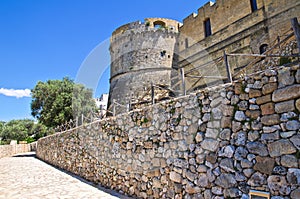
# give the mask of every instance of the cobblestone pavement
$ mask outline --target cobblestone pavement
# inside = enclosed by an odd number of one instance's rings
[[[127,198],[111,191],[107,193],[89,184],[83,180],[77,177],[76,178],[45,163],[36,158],[34,153],[26,153],[13,157],[9,157],[0,159],[0,199],[45,199],[43,198],[55,199],[106,199]]]

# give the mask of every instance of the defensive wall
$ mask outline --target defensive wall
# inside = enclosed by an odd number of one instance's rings
[[[39,139],[37,146],[37,157],[53,165],[71,172],[97,184],[140,198],[189,198],[206,199],[239,198],[248,199],[250,190],[257,190],[270,193],[272,199],[300,198],[300,81],[300,64],[287,67],[280,67],[264,71],[229,84],[203,90],[190,95],[163,102],[124,114],[94,122],[80,127]]]
[[[177,41],[179,22],[174,20],[159,18],[147,18],[144,23],[138,21],[124,25],[114,31],[111,38],[110,50],[111,58],[110,90],[108,107],[110,107],[114,99],[120,104],[129,104],[139,100],[138,98],[143,96],[146,97],[151,98],[151,94],[147,92],[153,83],[171,87],[170,86],[171,82],[171,70],[173,62],[173,55],[176,41]],[[118,107],[117,112],[118,113],[124,112],[123,107]]]
[[[223,56],[223,51],[230,53],[261,54],[267,49],[272,47],[277,40],[283,39],[287,31],[291,29],[290,19],[296,17],[300,17],[300,0],[216,0],[215,3],[209,2],[199,9],[196,15],[195,12],[183,20],[183,24],[179,29],[180,36],[179,36],[176,54],[178,54],[178,68],[184,67],[187,70],[197,67]],[[203,76],[210,76],[217,73],[219,75],[226,76],[226,68],[224,64],[215,63],[214,70],[210,70],[211,66],[202,67],[190,74],[192,75]],[[244,66],[250,62],[252,58],[246,57],[230,57],[229,63],[233,70],[238,67]],[[210,79],[204,79],[195,84],[194,87],[209,84],[216,80]],[[187,89],[197,81],[194,77],[186,80]]]
[[[109,107],[112,112],[113,100],[124,106],[117,106],[116,114],[126,112],[126,105],[144,101],[151,101],[151,92],[149,92],[152,83],[161,85],[165,88],[172,88],[178,97],[179,90],[183,90],[179,81],[181,81],[181,75],[178,69],[182,68],[186,71],[192,70],[185,79],[185,86],[187,91],[193,91],[208,85],[222,84],[226,78],[226,69],[224,61],[218,62],[219,58],[223,56],[223,52],[229,53],[260,54],[267,50],[286,36],[287,32],[291,27],[290,19],[296,17],[300,18],[300,0],[217,0],[213,2],[209,2],[184,19],[182,24],[177,21],[164,18],[149,18],[142,22],[138,21],[121,26],[112,33],[110,50],[111,56],[111,69]],[[228,62],[233,74],[235,69],[243,67],[253,60],[253,57],[235,56],[229,58]],[[155,95],[164,99],[169,97],[169,93],[162,92]],[[297,49],[295,46],[288,54],[294,54]],[[225,78],[212,78],[208,76],[221,76]],[[282,45],[277,48],[282,53]],[[206,77],[201,79],[198,77]]]
[[[6,157],[10,157],[20,153],[24,153],[34,151],[36,150],[36,142],[28,144],[18,144],[4,145],[0,145],[0,158]]]

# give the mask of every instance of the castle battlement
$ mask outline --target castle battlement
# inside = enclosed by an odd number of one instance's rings
[[[169,33],[178,33],[179,28],[182,24],[177,21],[169,19],[163,18],[147,18],[143,21],[145,22],[138,21],[126,24],[118,28],[113,32],[111,37],[111,41],[114,41],[125,35],[129,35],[137,33],[163,31]]]
[[[127,104],[130,99],[148,95],[149,88],[152,83],[163,85],[167,87],[171,86],[172,90],[178,90],[178,81],[180,81],[180,75],[176,73],[175,69],[182,68],[187,71],[192,70],[189,77],[212,76],[219,75],[223,77],[226,76],[225,67],[221,62],[212,66],[205,65],[208,61],[217,60],[223,56],[223,51],[231,53],[252,54],[262,53],[261,50],[266,48],[281,35],[291,28],[290,23],[290,19],[294,17],[300,17],[300,0],[215,0],[214,2],[210,1],[185,18],[182,24],[175,20],[163,18],[146,18],[143,22],[137,21],[126,24],[118,28],[112,33],[110,49],[111,58],[110,93],[110,105],[114,99],[119,103],[123,104]],[[185,84],[186,90],[190,92],[196,89],[209,84],[215,82],[214,78],[201,79],[185,77]],[[240,57],[235,57],[228,60],[232,70],[239,67],[244,66],[249,63],[250,58]],[[204,65],[207,67],[199,68]]]

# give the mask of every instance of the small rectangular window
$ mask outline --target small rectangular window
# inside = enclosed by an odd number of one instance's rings
[[[258,9],[257,6],[257,1],[255,0],[250,0],[251,8],[252,12],[256,11]]]
[[[211,27],[210,19],[209,18],[204,21],[205,36],[206,37],[210,36],[212,34]]]
[[[185,38],[185,48],[188,48],[189,44],[188,43],[188,38]]]

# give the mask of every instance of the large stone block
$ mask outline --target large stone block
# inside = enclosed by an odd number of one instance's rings
[[[265,85],[264,85],[262,89],[262,92],[264,95],[272,93],[273,91],[277,89],[277,83],[269,83]]]
[[[275,110],[274,112],[274,103],[270,102],[262,105],[261,106],[262,115],[267,115],[274,114]]]
[[[237,184],[237,182],[234,175],[230,174],[222,174],[218,177],[217,178],[215,182],[218,186],[225,188],[232,188],[236,186]]]
[[[254,170],[258,171],[264,174],[271,175],[275,164],[275,162],[274,158],[263,157],[257,156],[256,159],[256,164],[254,166]]]
[[[295,84],[293,85],[279,89],[274,91],[272,95],[272,101],[277,102],[285,101],[293,99],[298,98],[300,97],[300,84]]]
[[[288,154],[292,154],[296,152],[297,151],[293,144],[288,140],[284,139],[271,143],[268,144],[268,149],[271,157],[278,157],[282,155]]]
[[[275,104],[275,109],[276,113],[282,113],[286,112],[293,111],[295,110],[294,101],[295,100],[288,100],[290,101],[286,101],[278,103]]]
[[[202,141],[201,145],[203,149],[214,152],[218,149],[219,145],[219,142],[217,140],[211,139],[204,139],[206,140]]]
[[[280,119],[279,115],[275,114],[271,115],[266,115],[261,118],[261,120],[262,124],[267,125],[275,125],[280,123]]]

